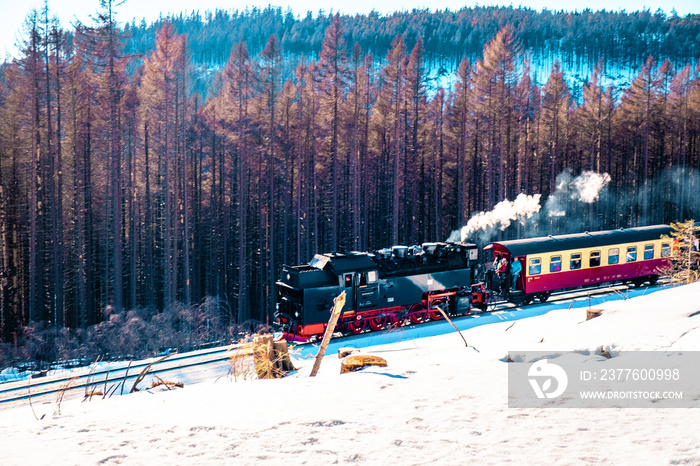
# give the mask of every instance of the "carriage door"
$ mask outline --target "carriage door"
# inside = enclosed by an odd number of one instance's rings
[[[348,273],[344,273],[343,276],[344,285],[344,289],[346,293],[346,303],[343,310],[356,310],[356,304],[355,281],[356,274],[353,272]]]

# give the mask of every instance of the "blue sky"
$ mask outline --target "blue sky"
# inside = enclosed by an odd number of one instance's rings
[[[509,1],[487,0],[385,0],[378,3],[371,0],[361,0],[329,2],[325,0],[298,0],[292,1],[258,0],[229,1],[220,0],[129,0],[117,8],[117,20],[124,21],[145,18],[147,22],[157,19],[160,14],[187,12],[197,9],[202,12],[219,8],[244,10],[247,5],[263,7],[269,4],[278,5],[284,8],[290,7],[295,15],[305,15],[307,11],[317,12],[321,10],[353,14],[374,11],[385,14],[398,10],[410,10],[415,8],[446,9],[456,10],[465,6],[486,5],[502,5],[523,6],[538,10],[545,8],[552,10],[581,10],[588,8],[595,10],[605,9],[615,11],[620,10],[633,11],[644,9],[655,11],[660,8],[669,14],[673,8],[680,15],[691,13],[700,13],[700,0],[569,0],[565,2],[553,0],[523,0]],[[0,0],[0,61],[4,60],[8,54],[16,56],[15,42],[20,37],[23,22],[32,8],[41,9],[44,0]],[[89,24],[91,15],[98,10],[98,0],[50,0],[49,5],[54,15],[58,16],[66,27],[76,18]]]

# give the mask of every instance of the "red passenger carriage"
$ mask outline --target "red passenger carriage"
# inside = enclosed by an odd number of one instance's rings
[[[645,282],[656,283],[661,268],[670,265],[672,240],[660,238],[671,233],[671,228],[666,225],[604,231],[497,242],[488,245],[484,249],[508,260],[507,278],[501,287],[502,294],[508,299],[516,303],[527,303],[534,299],[545,302],[552,291],[569,289],[606,283],[627,282],[638,286]],[[513,287],[513,277],[510,273],[514,261],[519,261],[522,268]]]

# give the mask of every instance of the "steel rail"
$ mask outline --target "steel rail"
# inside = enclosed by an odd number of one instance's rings
[[[37,383],[32,379],[8,383],[0,389],[0,404],[8,403],[33,398],[37,398],[70,390],[71,391],[97,385],[101,385],[135,379],[143,370],[152,365],[147,374],[156,374],[222,362],[230,358],[229,351],[239,345],[228,345],[228,346],[188,353],[176,353],[170,358],[159,361],[157,357],[141,361],[134,365],[126,363],[122,366],[114,368],[83,372],[79,374],[64,374],[53,376],[48,380],[43,379]]]

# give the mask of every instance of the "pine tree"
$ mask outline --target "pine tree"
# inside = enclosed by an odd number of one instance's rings
[[[381,71],[380,91],[372,113],[373,128],[375,145],[373,149],[380,158],[380,173],[388,183],[385,194],[380,191],[379,196],[390,200],[389,208],[382,206],[378,207],[381,212],[391,212],[390,234],[388,238],[378,230],[378,238],[383,238],[383,244],[400,244],[400,234],[401,230],[400,213],[402,203],[401,188],[405,180],[402,179],[401,160],[403,151],[405,126],[402,122],[401,114],[404,90],[404,81],[406,61],[405,45],[402,37],[397,36],[392,43],[392,47],[386,57],[386,63]]]
[[[556,188],[555,184],[557,175],[564,167],[568,113],[569,109],[569,91],[564,79],[559,62],[555,61],[550,76],[543,90],[542,108],[540,112],[541,126],[544,133],[544,140],[541,150],[549,157],[549,192],[553,193]]]
[[[324,152],[321,156],[328,159],[331,169],[330,185],[331,195],[330,218],[330,250],[336,251],[342,242],[345,247],[345,238],[341,241],[339,227],[341,220],[341,207],[339,201],[342,192],[346,187],[345,183],[341,184],[340,143],[341,111],[342,103],[346,90],[348,75],[343,34],[339,16],[337,13],[326,30],[317,68],[319,79],[319,89],[321,93],[319,112],[323,119],[327,124],[322,130],[326,139],[323,144]],[[347,224],[344,217],[341,224]]]
[[[265,173],[260,172],[260,187],[264,189],[264,210],[268,216],[262,218],[261,229],[265,232],[261,250],[262,259],[265,264],[265,273],[261,278],[260,286],[263,291],[263,299],[260,304],[262,308],[261,317],[264,322],[269,323],[273,306],[275,283],[277,271],[276,264],[277,245],[276,247],[277,223],[275,216],[277,193],[275,166],[276,168],[278,122],[275,110],[276,100],[280,86],[281,66],[281,50],[277,36],[273,34],[269,39],[266,46],[260,55],[261,62],[259,76],[261,87],[260,119],[265,142],[263,146],[265,155]]]
[[[519,50],[512,27],[508,25],[499,30],[495,37],[484,47],[482,60],[477,60],[475,72],[475,115],[481,140],[478,150],[484,160],[487,171],[485,197],[487,206],[479,206],[479,208],[491,207],[504,198],[510,177],[506,174],[509,146],[508,141],[511,131],[512,115],[512,93],[516,83],[515,58]]]
[[[469,61],[464,58],[455,74],[456,79],[449,110],[452,147],[452,151],[456,159],[456,170],[454,183],[455,207],[453,229],[457,229],[465,224],[469,213],[476,210],[476,190],[479,186],[480,168],[474,153],[472,153],[471,168],[468,159],[468,145],[473,145],[470,139],[474,139],[473,144],[478,145],[479,134],[475,131],[471,134],[470,128],[473,112],[471,107],[472,91],[472,71]],[[466,180],[471,180],[470,184]]]
[[[659,83],[658,77],[654,74],[655,60],[650,55],[638,75],[623,95],[621,100],[620,109],[621,117],[626,131],[631,135],[633,154],[632,167],[626,166],[627,172],[635,175],[632,184],[641,190],[642,198],[641,210],[638,215],[643,222],[648,221],[649,207],[649,165],[653,122],[657,87]],[[638,161],[638,156],[641,151],[641,161]]]
[[[237,210],[238,224],[238,297],[237,308],[239,321],[243,322],[251,318],[248,300],[249,266],[251,248],[248,239],[249,191],[250,176],[249,169],[251,162],[250,148],[255,143],[250,141],[251,126],[249,108],[255,94],[252,64],[245,43],[241,42],[232,48],[231,55],[224,71],[225,80],[219,97],[222,101],[217,107],[217,121],[221,122],[222,130],[232,142],[232,150],[237,156],[238,212]]]
[[[416,244],[417,234],[422,238],[421,223],[422,216],[417,213],[424,210],[425,170],[425,146],[428,142],[420,136],[423,125],[424,127],[427,102],[427,73],[425,67],[425,55],[422,39],[419,38],[411,51],[406,68],[404,103],[405,113],[403,120],[405,121],[406,129],[404,137],[404,170],[403,201],[405,212],[403,230],[408,232],[405,239],[408,244]]]
[[[700,224],[696,224],[693,219],[682,222],[672,222],[670,227],[674,228],[669,237],[663,235],[662,238],[668,238],[673,240],[673,245],[671,258],[672,264],[660,271],[666,277],[674,284],[688,284],[696,282],[700,280],[700,272],[697,267],[700,263],[700,253],[698,249],[698,240],[700,237]]]
[[[177,118],[181,118],[177,107],[179,83],[183,78],[184,62],[184,38],[174,33],[173,26],[166,22],[158,32],[155,52],[144,61],[144,72],[140,89],[141,120],[144,124],[144,158],[145,173],[151,176],[155,171],[158,179],[162,178],[161,192],[157,194],[163,204],[158,208],[162,210],[161,228],[162,238],[162,253],[163,305],[167,307],[174,303],[177,298],[177,270],[178,266],[176,244],[178,240],[177,204],[178,200],[178,133]],[[147,210],[145,224],[147,236],[153,241],[154,237],[148,232],[152,219]],[[150,179],[146,178],[141,182],[148,187],[146,195],[150,196]],[[160,162],[152,169],[155,156]],[[152,270],[146,273],[156,273]]]

